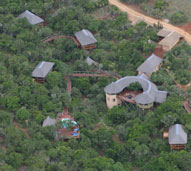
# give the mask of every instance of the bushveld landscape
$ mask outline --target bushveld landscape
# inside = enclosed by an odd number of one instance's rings
[[[172,48],[167,51],[160,44],[161,38],[158,34],[163,28],[161,24],[148,25],[146,21],[141,21],[134,24],[127,13],[119,9],[106,0],[40,0],[36,1],[20,0],[13,1],[9,0],[0,1],[0,113],[0,171],[116,171],[190,171],[191,165],[191,89],[190,85],[191,75],[191,48],[185,36],[181,37]],[[154,52],[162,61],[159,68],[148,76],[142,72],[143,80],[160,92],[167,93],[165,99],[162,103],[152,103],[152,107],[146,109],[137,104],[123,101],[120,105],[116,105],[109,109],[107,102],[105,88],[113,82],[117,82],[128,76],[140,77],[137,68],[145,62]],[[144,14],[156,18],[165,19],[169,9],[169,14],[170,23],[189,34],[189,30],[181,26],[190,22],[189,0],[183,0],[165,1],[161,0],[151,1],[122,0],[125,5],[131,4],[133,10],[137,10],[133,7],[139,6],[137,11],[143,10]],[[144,89],[139,83],[135,81],[123,90],[129,92],[143,93]],[[87,45],[81,39],[81,33],[92,38],[94,42]],[[180,20],[173,19],[177,8],[182,12],[177,14]],[[183,142],[171,143],[171,138],[176,140],[178,136]],[[153,13],[147,13],[149,8],[154,8]],[[35,21],[28,18],[25,15],[35,17]],[[40,71],[46,64],[47,66],[43,72]],[[174,134],[169,131],[176,129]],[[171,30],[172,34],[178,30]],[[37,19],[40,23],[34,23]],[[39,74],[44,76],[35,76]]]

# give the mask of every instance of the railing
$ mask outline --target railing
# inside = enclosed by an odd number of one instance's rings
[[[91,76],[100,77],[104,76],[109,77],[113,77],[117,79],[120,79],[120,76],[115,73],[108,72],[100,70],[102,72],[97,72],[83,71],[75,71],[67,76],[89,76],[87,75]]]
[[[48,36],[45,38],[41,40],[41,41],[46,43],[55,39],[62,37],[70,38],[70,39],[74,40],[74,37],[72,36],[66,36],[60,33],[55,33],[55,34]]]

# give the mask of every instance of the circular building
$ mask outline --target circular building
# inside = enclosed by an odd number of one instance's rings
[[[153,105],[156,101],[156,103],[161,103],[165,101],[166,100],[167,92],[165,91],[159,91],[156,85],[150,81],[146,75],[144,74],[140,74],[142,75],[134,76],[128,76],[120,79],[114,82],[113,82],[105,87],[104,90],[106,94],[106,100],[107,106],[110,110],[113,106],[121,105],[121,104],[123,101],[136,104],[138,106],[143,109],[147,109],[153,107]],[[144,92],[140,93],[131,99],[132,98],[125,97],[121,95],[125,88],[127,88],[131,83],[135,83],[138,82],[142,87],[143,91]]]

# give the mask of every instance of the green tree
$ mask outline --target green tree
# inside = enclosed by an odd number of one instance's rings
[[[117,125],[120,124],[124,123],[126,122],[128,118],[127,115],[127,111],[125,107],[121,107],[117,106],[108,111],[107,117],[112,123]]]
[[[12,168],[19,168],[23,162],[23,158],[22,154],[14,152],[13,152],[9,154],[8,157],[7,163],[12,166],[14,167]]]
[[[175,13],[171,15],[170,20],[173,24],[178,25],[186,23],[187,19],[187,17],[183,11],[179,11],[175,12]]]
[[[25,108],[20,108],[18,111],[17,109],[16,116],[18,120],[18,121],[22,122],[26,120],[30,120],[29,119],[31,115],[27,109]]]

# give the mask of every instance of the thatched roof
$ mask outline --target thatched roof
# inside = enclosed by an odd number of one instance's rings
[[[153,54],[148,58],[146,59],[144,63],[139,66],[137,70],[141,72],[146,73],[152,74],[152,73],[156,68],[156,67],[160,65],[163,60],[163,59],[159,57],[154,54]]]
[[[96,43],[97,41],[93,35],[89,30],[84,29],[80,31],[75,33],[75,36],[80,43],[82,47],[83,46],[84,46]]]
[[[143,89],[143,93],[140,94],[135,97],[135,102],[141,104],[149,104],[155,102],[161,103],[165,101],[166,100],[167,92],[165,93],[161,93],[161,91],[158,91],[158,90],[155,84],[154,84],[150,81],[147,79],[146,79],[141,75],[137,76],[128,76],[120,79],[108,85],[104,88],[105,93],[110,94],[118,94],[120,93],[127,87],[132,83],[138,82],[139,83],[140,83]],[[159,93],[159,97],[158,95]]]
[[[182,35],[176,32],[172,32],[169,34],[163,39],[159,42],[159,45],[172,47],[176,45],[176,43],[181,39],[179,38],[184,37]]]
[[[47,62],[43,61],[39,63],[33,71],[32,73],[32,77],[41,78],[45,78],[49,72],[50,72],[53,67],[54,63],[50,62]]]
[[[169,136],[168,138],[169,144],[186,144],[187,142],[187,134],[184,130],[182,125],[180,124],[174,124],[176,125],[172,125],[169,129]]]
[[[55,119],[53,119],[48,116],[43,122],[43,123],[42,127],[51,126],[56,124],[57,122],[57,120]]]
[[[163,37],[167,37],[171,32],[172,31],[165,29],[160,30],[157,34],[158,36]]]
[[[44,20],[31,12],[27,10],[26,11],[19,15],[18,18],[26,18],[30,24],[35,25],[35,24],[39,24],[43,22],[44,22]]]

